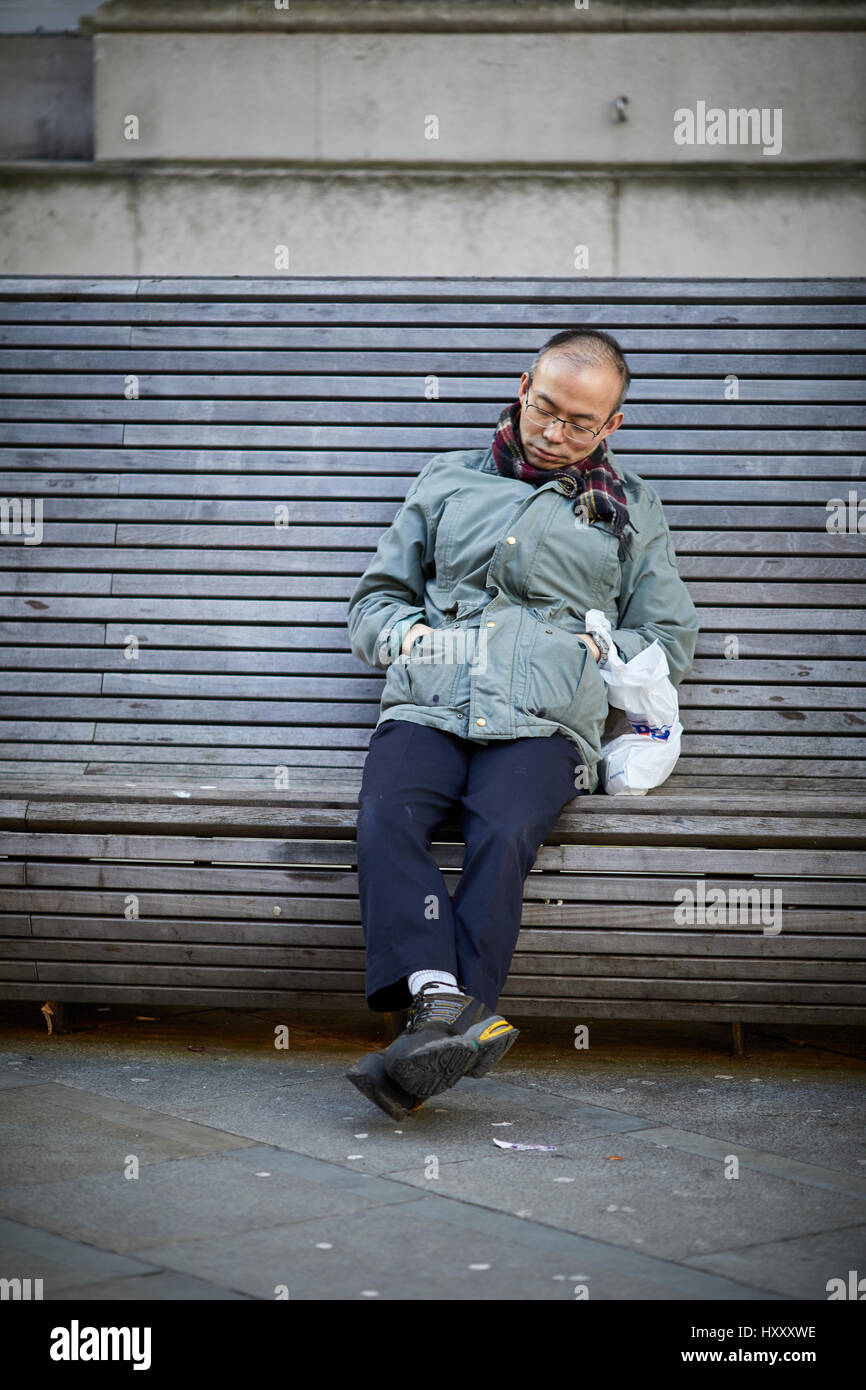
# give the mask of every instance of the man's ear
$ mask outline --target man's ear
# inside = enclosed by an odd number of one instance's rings
[[[624,413],[621,410],[611,417],[606,433],[601,437],[606,438],[613,434],[621,425],[624,420]]]

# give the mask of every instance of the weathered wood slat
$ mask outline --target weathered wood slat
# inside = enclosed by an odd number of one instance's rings
[[[187,673],[253,676],[310,676],[379,678],[350,652],[208,650],[144,649],[139,651],[138,668],[142,673]],[[762,698],[761,690],[806,681],[819,688],[822,701],[832,688],[854,687],[854,695],[866,682],[866,645],[863,646],[863,660],[804,658],[795,661],[767,657],[760,661],[741,656],[734,661],[719,657],[695,658],[690,676],[677,688],[682,703],[687,695],[698,702],[707,682],[727,682],[734,690]],[[8,670],[37,671],[62,667],[65,671],[91,670],[103,672],[130,671],[122,649],[102,646],[84,646],[58,654],[51,648],[9,645],[2,646],[3,661]],[[807,687],[797,684],[798,693],[802,697]]]
[[[57,445],[48,448],[38,445],[0,447],[0,463],[7,469],[83,470],[87,472],[121,470],[124,475],[158,473],[169,467],[185,481],[204,473],[212,474],[217,487],[222,473],[243,475],[254,481],[257,474],[281,475],[290,487],[302,486],[313,473],[338,479],[340,475],[375,476],[380,495],[404,497],[412,478],[428,460],[434,450],[424,446],[412,450],[394,449],[286,450],[189,449],[102,448],[98,451]],[[771,477],[863,477],[865,463],[860,455],[827,449],[824,445],[809,454],[759,450],[756,458],[717,450],[707,455],[666,448],[662,454],[621,448],[618,431],[616,457],[623,466],[648,478],[690,477],[694,478]]]
[[[324,838],[301,834],[272,839],[238,832],[215,836],[175,832],[170,834],[53,829],[43,816],[41,829],[0,832],[0,853],[15,857],[93,857],[137,861],[142,860],[210,862],[237,861],[284,867],[294,863],[353,864],[355,851],[354,837],[333,820],[334,811],[324,811],[318,828],[324,832]],[[701,877],[723,873],[784,876],[806,873],[823,879],[863,877],[863,853],[857,850],[821,848],[804,857],[802,849],[726,848],[653,845],[649,847],[637,845],[628,847],[629,870],[636,874],[687,874]],[[602,844],[544,843],[536,859],[536,868],[577,873],[622,872],[622,847]],[[444,868],[462,866],[462,845],[435,842],[437,862]],[[300,830],[293,817],[292,830]],[[563,832],[557,828],[557,841]]]
[[[174,786],[203,783],[215,786],[220,780],[272,782],[278,758],[269,747],[238,750],[228,746],[190,747],[175,736],[170,752],[158,745],[111,743],[80,744],[39,741],[39,727],[28,734],[22,725],[2,726],[7,735],[13,731],[21,734],[21,741],[0,745],[0,772],[11,777],[49,775],[61,768],[66,780],[66,795],[75,795],[80,778],[106,779],[116,787],[135,777],[135,786],[145,789],[152,775],[172,779]],[[765,795],[772,794],[775,806],[776,790],[798,785],[800,802],[829,776],[857,783],[857,795],[862,806],[866,759],[777,757],[751,757],[748,764]],[[315,803],[333,770],[357,769],[358,784],[365,755],[364,749],[311,747],[292,737],[283,744],[292,750],[292,799]],[[720,792],[729,780],[742,780],[742,758],[714,755],[690,756],[687,752],[678,762],[674,777],[683,788],[711,777]],[[651,804],[660,789],[654,789]],[[339,793],[328,791],[329,799]]]
[[[111,593],[112,575],[80,571],[66,572],[29,572],[22,569],[18,571],[0,571],[0,594],[44,593],[90,595]],[[6,557],[0,549],[0,560]]]
[[[127,298],[133,301],[142,288],[143,282],[135,277],[101,276],[94,277],[9,275],[0,277],[0,298],[5,300],[28,299],[38,300],[47,299]],[[177,280],[179,286],[185,282]]]
[[[338,624],[345,630],[346,603],[341,602],[270,599],[182,599],[95,595],[89,598],[46,595],[38,604],[41,616],[55,621],[65,619],[92,623],[95,619],[114,620],[107,635],[111,643],[115,627],[134,621],[138,624],[178,622],[225,623],[233,627],[236,623],[301,624]],[[793,606],[774,607],[766,601],[761,605],[759,592],[754,595],[754,607],[739,606],[734,603],[710,607],[696,601],[705,628],[722,629],[727,633],[759,629],[775,632],[796,630],[821,631],[827,626],[850,632],[866,631],[866,612],[834,604],[812,609]],[[2,599],[2,615],[7,622],[32,618],[35,601],[9,594]],[[269,646],[277,642],[279,628],[273,625],[266,635]],[[134,629],[141,642],[145,639],[141,625]],[[126,642],[127,633],[124,629],[119,641]],[[344,637],[339,646],[345,649],[348,640]],[[855,595],[860,586],[850,586]],[[782,584],[783,594],[789,588]]]
[[[694,427],[690,429],[648,427],[640,429],[625,423],[618,432],[619,446],[626,449],[689,451],[763,450],[769,446],[774,451],[812,453],[831,450],[842,454],[864,449],[866,429],[836,428],[830,430],[778,428],[764,432],[756,428]],[[359,449],[370,440],[370,426],[215,424],[203,420],[192,425],[171,424],[171,445],[201,449],[222,448],[245,449]],[[121,428],[124,442],[133,447],[153,447],[164,441],[166,430],[160,423],[84,424],[73,422],[64,423],[11,424],[3,429],[8,443],[118,444]],[[377,445],[393,443],[395,448],[426,450],[427,457],[436,452],[488,447],[495,422],[481,427],[436,425],[377,425]]]
[[[699,836],[703,843],[800,845],[805,849],[819,846],[824,842],[843,848],[866,845],[866,824],[863,819],[764,816],[699,818],[662,814],[638,819],[620,811],[596,811],[587,816],[568,804],[556,826],[556,837],[595,846],[614,836],[623,845],[668,846]],[[121,804],[46,799],[29,801],[25,817],[29,826],[99,825],[149,827],[156,833],[194,827],[201,836],[217,834],[223,829],[236,829],[241,822],[251,830],[278,829],[285,825],[286,805],[246,806],[242,815],[238,807],[216,805],[133,802]],[[297,804],[292,807],[291,820],[294,831],[322,829],[352,831],[358,815],[354,808],[338,806],[311,808]],[[803,855],[803,872],[811,870],[811,856]]]
[[[3,425],[3,435],[5,442],[10,444],[73,445],[95,447],[121,444],[125,427],[121,424],[87,424],[76,422],[57,424],[41,422],[34,424],[23,424],[11,423]]]
[[[234,699],[228,691],[223,699],[209,698],[207,680],[220,681],[221,677],[203,678],[204,692],[194,699],[152,693],[155,686],[171,686],[170,676],[136,676],[130,683],[120,674],[102,676],[106,693],[100,696],[43,694],[39,703],[41,716],[50,720],[127,720],[144,719],[191,723],[198,719],[219,719],[230,725],[315,726],[327,728],[363,724],[374,727],[378,713],[379,685],[370,683],[366,693],[358,689],[362,682],[348,684],[334,693],[356,698],[334,698],[331,704],[284,696],[275,689],[273,699]],[[797,751],[791,740],[797,736],[812,740],[821,736],[821,756],[863,755],[866,720],[852,709],[827,709],[820,706],[834,703],[832,697],[799,703],[795,695],[788,708],[749,708],[749,691],[737,699],[709,709],[692,702],[688,707],[684,740],[710,733],[719,752],[731,746],[722,741],[728,733],[739,730],[743,735],[742,750],[755,748],[754,734],[774,735],[781,740],[773,748],[780,755]],[[25,719],[33,713],[33,699],[25,694],[0,695],[0,720]],[[683,743],[684,751],[707,751],[706,743]],[[308,690],[317,683],[310,680]],[[273,677],[276,686],[282,679]]]
[[[288,549],[289,544],[309,550],[337,548],[342,534],[335,525],[323,526],[307,524],[302,527],[293,522],[284,528],[275,527],[272,520],[259,526],[235,523],[221,526],[190,524],[181,527],[168,523],[161,525],[118,522],[115,530],[118,546],[207,546],[215,548],[232,548],[232,535],[237,548]],[[841,553],[846,539],[853,541],[851,553],[862,554],[862,537],[826,532],[827,506],[812,503],[799,506],[754,506],[752,510],[757,528],[785,529],[800,528],[838,540],[837,553]],[[693,525],[703,530],[711,519],[722,529],[742,526],[742,510],[732,506],[708,504],[688,507],[668,503],[666,511],[671,528]],[[347,522],[345,526],[345,548],[358,550],[358,561],[373,554],[384,527]],[[73,540],[79,527],[67,527],[64,533],[59,522],[54,532],[49,518],[45,525],[45,537],[52,543]],[[113,538],[105,523],[103,533],[92,538],[97,543],[106,543]],[[790,546],[786,538],[780,538],[779,545],[784,552]],[[724,536],[716,548],[724,545]]]
[[[860,778],[858,812],[863,802],[862,778],[866,777],[866,759],[838,758],[807,759],[783,756],[762,758],[751,756],[748,767],[761,779],[765,796],[787,781],[797,781],[800,786],[800,797],[811,796],[812,787],[827,773],[840,779]],[[314,772],[320,779],[323,771],[333,766],[362,768],[365,754],[357,752],[299,747],[292,740],[293,797],[316,801],[317,790],[301,782],[301,773]],[[206,773],[211,780],[218,768],[230,776],[263,776],[262,769],[244,765],[229,766],[227,749],[208,749],[208,761],[197,764],[192,761],[196,750],[187,748],[182,750],[175,745],[175,750],[191,760],[185,766],[173,762],[164,766],[164,772],[200,778]],[[720,785],[726,775],[741,773],[742,758],[706,754],[691,757],[687,751],[677,764],[677,775],[689,783],[711,774]],[[94,758],[83,770],[88,776],[129,777],[129,762],[113,763],[109,760],[116,749],[106,747],[100,750],[104,761],[98,761],[94,749]],[[154,766],[158,766],[159,753],[140,745],[130,749],[129,755],[134,761],[150,759]],[[43,745],[41,757],[51,759],[50,745]],[[256,749],[250,749],[248,756],[256,756]],[[8,770],[20,771],[21,763]],[[770,751],[778,747],[775,743],[769,746]]]
[[[264,361],[258,373],[219,372],[219,362],[211,372],[162,372],[158,363],[148,361],[148,370],[141,370],[140,358],[135,364],[140,399],[267,399],[398,400],[414,403],[424,399],[424,374],[407,375],[395,373],[336,375],[267,374],[273,363]],[[114,360],[118,354],[79,354],[69,348],[63,362],[84,355],[101,358],[100,370],[52,371],[45,350],[22,352],[6,349],[0,352],[0,397],[31,397],[34,387],[34,370],[39,370],[40,397],[122,398],[131,368],[128,358],[126,370]],[[750,361],[749,376],[738,385],[740,402],[863,402],[863,383],[852,377],[814,376],[815,369],[828,370],[822,355],[807,359],[809,373],[805,380],[767,376],[763,358],[757,356]],[[689,377],[633,377],[628,399],[630,406],[654,402],[718,401],[723,395],[724,379],[716,375],[699,376],[695,367]],[[514,380],[509,375],[474,376],[464,369],[462,376],[439,376],[440,399],[488,402],[493,409],[513,392]],[[245,354],[232,354],[231,365],[235,367],[237,357]],[[188,354],[196,358],[212,354]]]
[[[831,1004],[753,1003],[740,1000],[722,1003],[670,999],[608,1000],[577,996],[564,1000],[534,997],[525,991],[514,995],[508,988],[502,993],[513,1016],[548,1017],[615,1018],[678,1021],[714,1021],[728,1025],[734,1016],[743,1023],[804,1023],[863,1026],[863,1010],[860,1002]],[[36,984],[3,983],[2,992],[5,999],[44,1001],[47,987],[52,1000],[147,1005],[190,1005],[202,1007],[317,1009],[356,1011],[363,1006],[363,991],[342,991],[330,987],[325,991],[268,987],[231,989],[224,986],[154,986],[141,982],[132,985],[111,983],[90,984],[53,981]]]
[[[290,788],[276,787],[274,765],[261,765],[256,778],[226,778],[220,769],[218,782],[201,784],[200,777],[153,773],[146,765],[130,770],[129,764],[118,764],[125,769],[121,776],[78,775],[68,771],[25,769],[3,778],[6,797],[29,801],[110,799],[119,806],[126,802],[151,801],[159,804],[183,790],[193,805],[224,805],[237,814],[246,806],[300,805],[327,796],[328,803],[357,807],[361,783],[361,769],[318,767],[290,769]],[[649,795],[618,803],[602,797],[583,797],[571,807],[582,815],[605,815],[617,806],[631,817],[664,814],[718,815],[720,795],[730,816],[767,815],[768,803],[764,778],[760,790],[743,788],[744,778],[713,779],[712,787],[702,787],[700,778],[684,779],[676,774]],[[821,817],[857,817],[863,809],[863,784],[857,780],[824,777],[813,778],[808,789],[792,778],[773,789],[772,812],[775,818],[802,812]]]
[[[65,324],[47,320],[41,323],[7,323],[0,325],[0,345],[15,348],[58,348],[199,349],[284,350],[393,352],[395,337],[399,336],[402,357],[405,352],[437,353],[448,352],[514,354],[533,355],[556,326],[545,316],[538,316],[537,326],[472,324],[465,326],[368,324],[312,324],[297,326],[167,325],[128,322]],[[713,327],[712,344],[717,354],[779,353],[783,349],[801,353],[862,353],[866,347],[866,337],[861,326],[834,326],[825,313],[825,326]],[[626,354],[707,353],[707,328],[685,324],[662,327],[635,325],[623,325],[615,335]],[[610,328],[614,321],[609,317],[600,321]]]
[[[0,914],[0,934],[5,936],[24,937],[28,936],[30,931],[29,920],[27,916],[17,916],[13,914]]]
[[[178,965],[77,962],[53,961],[31,963],[4,961],[2,971],[13,978],[37,978],[44,984],[68,983],[165,984],[214,986],[231,981],[236,988],[268,988],[273,980],[273,967]],[[569,1000],[575,996],[621,999],[687,1000],[695,995],[696,982],[687,978],[657,979],[648,976],[595,978],[582,976],[521,976],[517,968],[512,973],[502,998],[529,985],[535,997]],[[701,980],[698,992],[701,1001],[723,1002],[730,1008],[736,1001],[817,1004],[847,1003],[866,1008],[866,984],[847,982],[758,981],[725,979],[721,981]],[[364,975],[363,970],[324,970],[282,967],[279,974],[285,987],[318,990],[355,990],[363,997]]]
[[[346,541],[353,535],[364,543],[364,549],[328,552],[324,547],[335,540],[335,529],[305,527],[276,528],[271,524],[257,526],[179,527],[148,525],[131,534],[128,524],[44,521],[43,545],[31,545],[18,536],[4,537],[0,558],[6,568],[32,571],[61,565],[61,555],[69,555],[69,570],[87,569],[89,562],[121,573],[125,568],[154,572],[170,570],[173,564],[181,576],[199,569],[248,574],[320,575],[327,570],[336,578],[347,576],[343,587],[350,591],[371,558],[382,527],[368,530],[358,526],[345,526]],[[720,531],[711,538],[704,532],[672,531],[684,577],[691,583],[691,574],[686,573],[696,554],[708,571],[738,577],[732,572],[740,555],[753,557],[758,565],[763,562],[755,556],[757,538],[765,537],[769,567],[776,551],[780,558],[792,557],[791,571],[797,573],[796,556],[833,557],[842,578],[859,578],[858,563],[864,553],[862,537],[852,533],[827,533],[822,530],[753,533],[749,541],[741,533]],[[239,535],[239,548],[230,549],[229,535]],[[799,517],[788,514],[787,525],[801,525]],[[79,539],[80,550],[61,549]],[[119,546],[108,549],[117,531]],[[784,520],[774,513],[773,521],[782,526]]]
[[[230,939],[247,939],[246,930],[265,928],[265,939],[292,940],[295,930],[343,931],[345,922],[360,924],[360,909],[351,899],[357,892],[357,872],[348,869],[299,866],[281,869],[236,865],[229,867],[137,861],[121,865],[31,859],[11,862],[11,868],[26,869],[27,889],[13,882],[15,910],[33,913],[33,934],[65,934],[64,921],[73,933],[77,922],[85,934],[105,935],[122,925],[126,936],[151,932],[202,939],[201,921],[224,923]],[[523,923],[543,927],[558,950],[568,944],[563,932],[588,927],[600,930],[616,926],[638,931],[676,931],[677,936],[695,932],[694,926],[680,926],[672,919],[676,892],[685,885],[695,892],[695,882],[650,876],[639,881],[629,876],[556,873],[534,868],[524,890]],[[705,892],[718,889],[731,901],[745,890],[766,889],[771,903],[777,891],[784,905],[784,934],[766,940],[861,933],[862,897],[858,881],[841,879],[827,886],[781,876],[757,880],[722,874],[706,879]],[[137,922],[120,921],[131,884],[145,897],[146,910]],[[734,921],[722,928],[709,924],[698,933],[701,940],[753,932],[753,925]],[[68,888],[76,888],[75,916],[69,914]],[[286,907],[279,921],[272,912],[275,902]],[[456,892],[457,878],[448,875],[449,892]]]
[[[341,728],[322,722],[286,731],[283,725],[264,725],[238,733],[232,726],[221,727],[160,724],[137,727],[133,724],[92,724],[87,721],[0,721],[0,735],[24,740],[43,739],[41,758],[52,758],[52,742],[65,736],[84,740],[93,732],[92,756],[119,757],[125,744],[131,761],[121,765],[126,776],[130,776],[137,757],[165,760],[169,749],[191,753],[188,740],[195,738],[199,746],[197,752],[204,769],[220,763],[220,754],[229,749],[233,762],[242,748],[256,750],[261,761],[269,757],[274,765],[284,765],[286,752],[292,750],[294,765],[319,768],[325,765],[362,766],[373,725]],[[724,767],[711,763],[717,773],[737,771],[748,757],[750,768],[760,758],[764,772],[804,778],[826,775],[834,759],[841,760],[835,770],[840,776],[862,776],[865,751],[861,739],[821,735],[820,757],[816,756],[815,738],[804,731],[799,738],[775,734],[770,745],[767,735],[686,734],[679,770],[688,759],[728,759]],[[358,750],[356,757],[338,756],[344,750]],[[781,766],[768,766],[770,751]],[[698,770],[704,773],[710,769],[705,762]]]
[[[172,436],[186,425],[233,426],[299,425],[339,430],[356,425],[416,429],[405,425],[408,404],[402,401],[352,399],[348,401],[288,398],[236,400],[126,399],[122,393],[117,398],[43,397],[5,397],[2,408],[5,421],[47,421],[128,422],[143,426],[155,423],[171,427]],[[856,403],[771,404],[721,400],[717,402],[629,404],[625,430],[708,428],[812,430],[845,431],[864,426],[864,408]],[[470,430],[486,429],[492,435],[499,412],[494,404],[422,398],[411,407],[413,419],[432,430],[460,426]]]
[[[102,677],[98,674],[87,674],[82,672],[34,671],[17,672],[8,670],[4,671],[0,670],[0,692],[14,692],[18,694],[29,691],[38,696],[61,693],[65,696],[76,694],[99,695],[102,684]]]
[[[50,518],[57,522],[71,517],[125,519],[143,515],[152,520],[259,520],[273,527],[276,504],[291,503],[291,524],[361,521],[368,525],[389,525],[403,501],[411,480],[344,474],[324,477],[314,474],[292,476],[224,474],[213,480],[209,476],[152,474],[70,473],[35,472],[22,470],[0,473],[0,487],[6,496],[40,496],[50,503]],[[736,501],[775,506],[779,497],[779,481],[750,478],[732,479],[656,478],[653,484],[662,501],[701,504]],[[847,492],[857,477],[841,475],[820,480],[796,478],[786,480],[786,501],[794,507],[817,502],[825,509],[829,498],[840,497],[847,506]],[[861,538],[861,554],[866,554],[866,539]]]
[[[733,631],[738,636],[740,660],[750,657],[761,659],[773,656],[793,657],[820,655],[830,658],[863,658],[863,639],[859,632],[820,632],[816,616],[807,609],[799,614],[799,622],[786,623],[780,632],[764,631],[743,626],[750,619],[749,610],[703,610],[705,628],[698,638],[697,655],[724,658],[725,637]],[[135,630],[142,644],[142,661],[145,648],[165,648],[175,652],[188,648],[201,651],[217,648],[221,650],[272,653],[276,647],[303,653],[342,653],[349,656],[344,627],[305,629],[299,627],[223,625],[180,623],[138,623]],[[0,643],[70,647],[80,642],[82,647],[104,641],[107,647],[123,648],[128,630],[126,625],[55,621],[4,621],[0,616]],[[815,631],[803,630],[809,621],[815,623]],[[717,621],[706,627],[708,615]]]
[[[226,712],[237,718],[239,696],[252,703],[255,718],[271,717],[258,700],[378,700],[382,689],[381,677],[338,678],[281,676],[153,674],[126,670],[96,674],[29,671],[0,673],[0,691],[18,694],[27,691],[62,695],[85,694],[123,697],[118,708],[122,716],[131,713],[124,701],[136,696],[152,698],[164,696],[171,702],[166,708],[171,714],[179,697],[196,697],[203,714],[221,707],[211,702],[225,698]],[[800,719],[812,734],[866,730],[866,718],[852,719],[845,711],[866,711],[866,693],[862,686],[699,686],[683,684],[679,689],[679,709],[689,711],[688,719],[683,718],[689,733],[735,727],[746,731],[789,732],[791,718]],[[180,715],[193,713],[188,706],[180,706]],[[95,712],[88,706],[84,711],[85,716]],[[802,711],[812,711],[808,717]]]
[[[127,880],[116,887],[91,889],[77,881],[88,875],[62,874],[59,867],[45,866],[60,883],[48,886],[9,887],[4,894],[4,908],[13,913],[32,913],[33,934],[57,934],[50,923],[69,909],[69,887],[74,885],[76,914],[107,918],[102,935],[110,928],[116,941],[139,939],[140,929],[166,919],[196,939],[208,934],[201,924],[227,920],[244,940],[243,924],[258,922],[290,929],[295,922],[344,923],[360,924],[356,875],[347,872],[288,870],[270,893],[265,886],[275,873],[259,870],[264,883],[256,892],[245,892],[237,880],[245,877],[240,870],[186,867],[187,881],[196,883],[196,892],[162,891],[154,881],[156,867],[138,863],[126,867]],[[524,893],[523,923],[575,929],[582,927],[647,929],[651,926],[694,931],[694,926],[675,921],[676,893],[684,886],[695,892],[695,885],[660,879],[644,887],[639,895],[621,890],[623,902],[614,909],[605,909],[602,889],[596,881],[586,891],[574,876],[534,873]],[[825,902],[805,908],[818,892],[783,880],[739,881],[714,879],[704,885],[707,895],[720,888],[736,920],[723,928],[713,921],[697,923],[704,928],[701,939],[727,932],[753,934],[756,940],[768,939],[762,929],[777,902],[781,904],[783,932],[812,938],[821,932],[838,936],[850,922],[850,914]],[[140,920],[124,920],[130,891],[139,898]],[[845,897],[857,884],[842,885],[829,901]],[[38,863],[27,863],[27,878],[37,878]],[[855,924],[851,955],[856,956],[855,940],[863,936]],[[655,898],[663,905],[651,909],[641,899]],[[280,906],[280,922],[275,922],[274,906]],[[170,874],[171,866],[159,865],[159,869]],[[813,925],[817,918],[827,922],[824,926]]]
[[[101,348],[131,348],[133,328],[128,325],[68,326],[49,324],[27,325],[7,324],[0,327],[0,346],[60,347],[71,346],[97,346]]]
[[[320,326],[325,323],[370,326],[370,305],[363,301],[323,297],[320,292],[307,298],[241,299],[112,299],[0,300],[0,323],[196,325],[203,324]],[[528,326],[542,333],[549,319],[571,321],[575,314],[574,289],[565,300],[545,299],[541,314],[538,306],[526,301],[477,300],[467,296],[458,301],[377,298],[375,322],[403,330],[408,326],[438,327],[442,325],[505,325],[512,328]],[[695,300],[656,302],[651,307],[627,301],[594,301],[590,294],[580,298],[580,320],[615,332],[661,326],[688,327],[699,325],[712,330],[714,338],[720,331],[718,304]],[[830,309],[826,302],[801,303],[776,300],[765,302],[750,300],[729,303],[725,312],[725,330],[733,325],[794,328],[806,325],[862,325],[863,315],[861,303],[837,302]]]
[[[863,960],[864,953],[862,912],[825,912],[815,927],[816,912],[785,909],[783,933],[775,936],[759,933],[753,924],[734,923],[720,930],[671,929],[670,909],[627,906],[612,908],[579,904],[570,907],[569,926],[566,930],[539,929],[529,925],[538,909],[524,905],[523,924],[517,948],[520,953],[566,953],[574,958],[590,952],[612,957],[665,955],[722,958],[733,957],[766,961]],[[315,921],[216,920],[212,914],[206,917],[206,927],[185,917],[139,919],[134,925],[135,937],[129,935],[130,924],[125,922],[123,942],[188,942],[203,946],[215,943],[332,949],[364,947],[361,923],[346,925]],[[91,940],[119,943],[117,918],[46,915],[32,913],[32,938],[64,942],[72,938],[84,951]],[[7,936],[26,936],[27,917],[0,916],[0,931]]]
[[[70,966],[93,966],[93,975],[122,975],[127,968],[151,964],[166,972],[176,965],[189,967],[191,974],[228,965],[238,970],[240,984],[252,970],[286,971],[289,984],[295,971],[313,971],[323,988],[332,977],[338,988],[348,977],[363,979],[364,960],[363,941],[357,950],[274,945],[237,945],[178,943],[16,940],[0,933],[0,978],[12,963],[35,962],[40,979],[49,971],[64,979]],[[579,979],[596,987],[606,982],[696,982],[704,993],[714,993],[716,980],[730,983],[735,991],[764,985],[776,993],[779,981],[805,986],[814,984],[818,998],[838,985],[866,986],[866,960],[861,959],[816,960],[723,958],[639,955],[618,955],[612,960],[607,954],[538,955],[519,950],[514,961],[512,976],[535,976],[546,982],[551,973],[564,980]]]
[[[145,300],[242,300],[276,302],[318,298],[325,287],[320,277],[146,277],[8,276],[0,278],[0,297],[7,299],[89,299],[122,298]],[[735,304],[754,301],[849,303],[865,300],[863,279],[824,277],[801,279],[793,277],[741,279],[731,278],[693,280],[673,277],[649,277],[631,282],[616,278],[581,277],[577,303],[590,288],[594,297],[617,303],[637,297],[648,302],[702,301]],[[486,302],[545,303],[552,299],[572,300],[575,295],[575,279],[526,277],[516,278],[329,277],[326,286],[329,299],[398,302],[406,298],[437,303],[447,300]]]

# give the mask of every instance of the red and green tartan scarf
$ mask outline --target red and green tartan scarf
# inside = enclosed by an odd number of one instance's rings
[[[624,528],[629,527],[638,534],[630,519],[625,495],[619,479],[608,462],[607,440],[602,440],[589,457],[563,468],[541,469],[529,464],[523,452],[518,427],[521,404],[519,399],[501,412],[492,443],[493,456],[499,474],[528,482],[535,486],[545,481],[567,474],[576,480],[578,487],[572,509],[590,524],[600,520],[608,520],[619,544],[621,559],[630,558]]]

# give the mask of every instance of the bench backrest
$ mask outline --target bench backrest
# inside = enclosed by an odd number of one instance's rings
[[[866,281],[175,279],[0,278],[0,495],[2,692],[0,696],[0,772],[186,776],[207,782],[252,777],[272,782],[277,765],[299,780],[357,777],[377,714],[383,677],[352,658],[345,623],[346,601],[415,474],[435,451],[487,445],[502,405],[515,398],[518,377],[545,338],[562,327],[589,322],[616,334],[635,377],[614,453],[659,491],[702,626],[693,673],[679,690],[686,733],[676,778],[746,773],[755,776],[864,776],[866,492],[863,476]]]

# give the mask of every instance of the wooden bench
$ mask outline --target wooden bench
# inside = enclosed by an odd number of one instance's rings
[[[153,279],[0,278],[3,689],[0,693],[0,995],[8,1000],[301,1008],[366,1009],[354,834],[362,767],[383,680],[349,653],[346,601],[418,470],[435,451],[485,446],[523,368],[550,333],[579,321],[606,327],[623,343],[635,380],[614,455],[658,489],[702,624],[693,672],[680,689],[685,738],[676,774],[644,799],[578,798],[563,814],[527,881],[520,941],[502,1003],[510,1015],[714,1021],[742,1023],[864,1023],[864,668],[866,538],[856,530],[863,478],[866,281]],[[679,888],[725,894],[728,921],[674,919]],[[436,831],[434,855],[455,884],[463,851],[454,819]],[[839,497],[848,509],[848,530],[828,531],[828,502]],[[27,517],[34,528],[42,499],[43,541],[26,543]],[[763,930],[781,900],[781,931]]]

